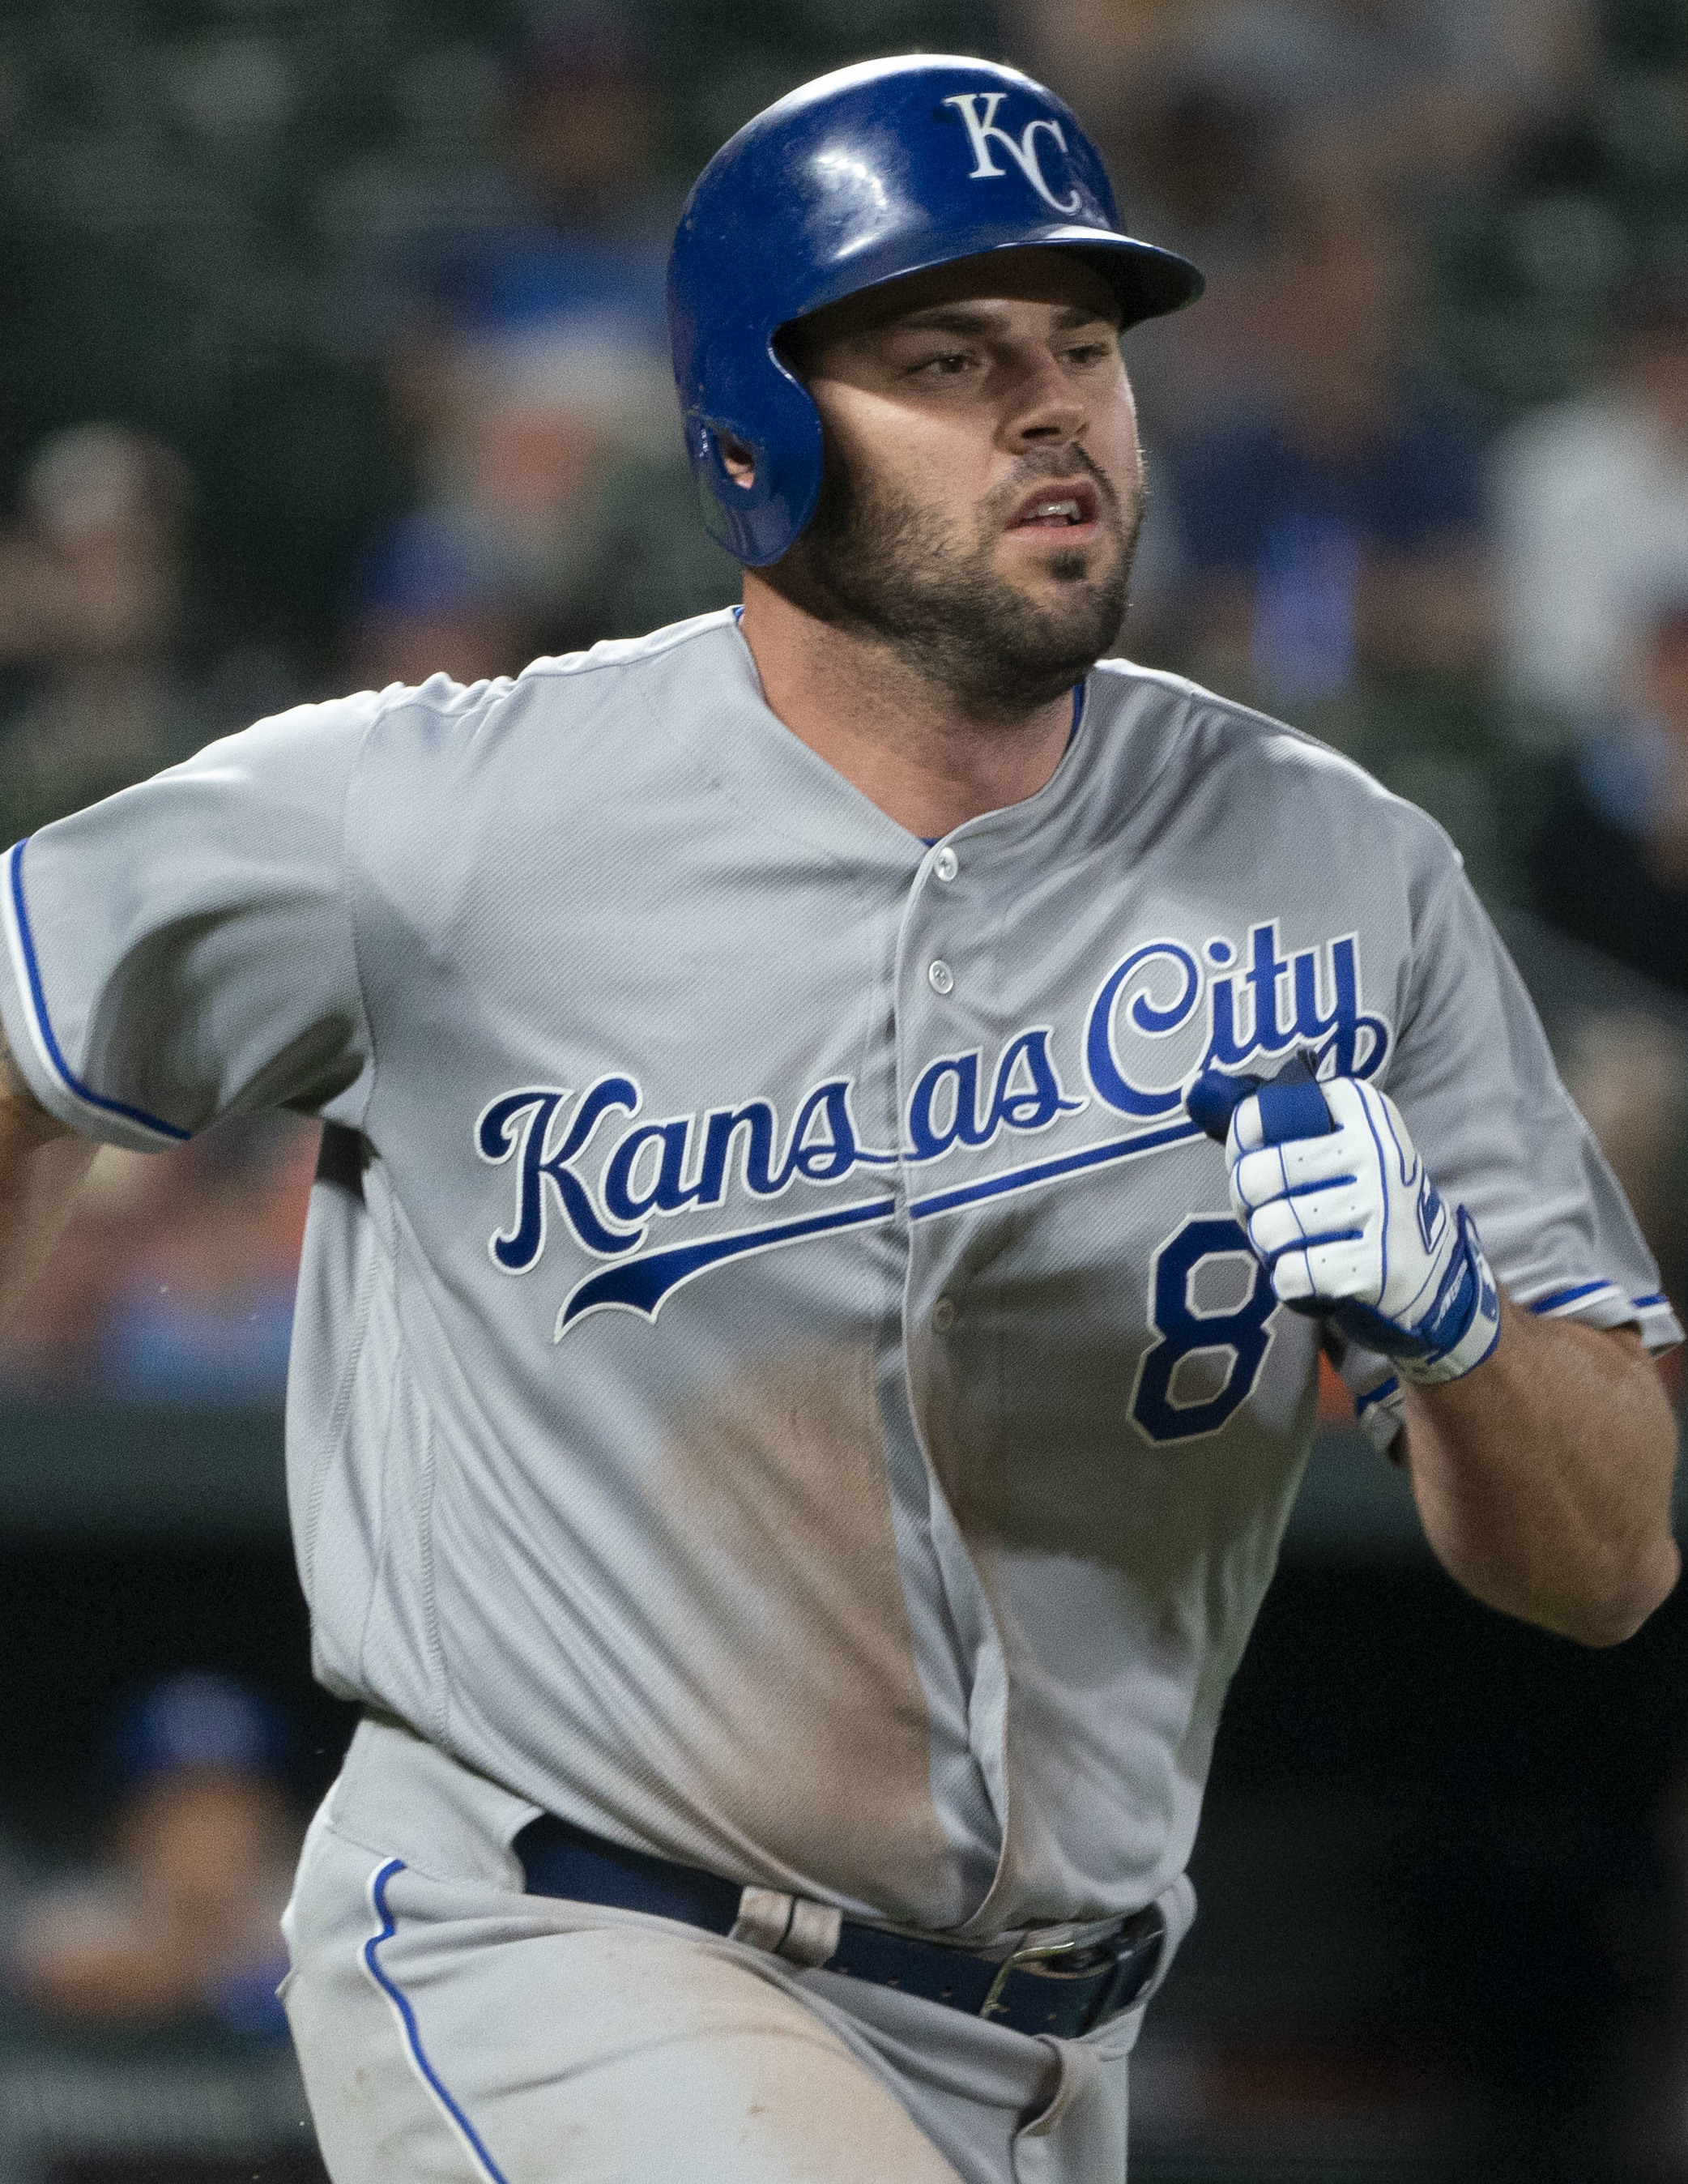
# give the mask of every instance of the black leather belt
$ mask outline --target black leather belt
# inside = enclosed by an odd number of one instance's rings
[[[1153,1905],[1097,1938],[1032,1944],[1005,1958],[992,1958],[844,1920],[820,1906],[739,1885],[708,1872],[624,1847],[553,1816],[544,1814],[518,1832],[512,1847],[522,1866],[528,1892],[609,1906],[666,1918],[752,1942],[794,1963],[853,1976],[995,2020],[1022,2032],[1078,2038],[1131,2007],[1150,1983],[1161,1959],[1165,1927]]]

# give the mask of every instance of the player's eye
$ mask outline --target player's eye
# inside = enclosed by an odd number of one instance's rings
[[[973,359],[970,353],[958,350],[944,352],[922,359],[911,367],[911,376],[940,378],[955,378],[964,375],[972,367]]]

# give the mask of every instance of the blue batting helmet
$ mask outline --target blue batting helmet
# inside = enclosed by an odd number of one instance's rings
[[[204,1768],[250,1775],[278,1776],[283,1772],[290,1740],[286,1719],[271,1699],[237,1677],[213,1671],[186,1671],[170,1675],[149,1685],[130,1704],[118,1721],[110,1743],[110,1756],[125,1789],[136,1787],[159,1776]]]
[[[799,87],[748,122],[710,160],[690,192],[676,236],[667,275],[670,329],[687,445],[710,534],[744,563],[760,567],[781,558],[811,519],[822,482],[823,433],[814,403],[775,348],[781,328],[846,296],[922,270],[1002,248],[1050,245],[1083,254],[1114,287],[1127,325],[1175,309],[1201,293],[1201,276],[1188,260],[1124,234],[1100,158],[1063,103],[1021,72],[970,58],[916,54],[852,64]],[[744,443],[754,454],[754,481],[735,482],[722,462],[721,438]]]

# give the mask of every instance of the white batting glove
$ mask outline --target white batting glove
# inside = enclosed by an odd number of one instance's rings
[[[1243,1099],[1232,1115],[1226,1145],[1232,1205],[1281,1301],[1327,1318],[1361,1346],[1393,1358],[1401,1378],[1421,1385],[1459,1378],[1487,1359],[1499,1337],[1500,1312],[1497,1289],[1470,1217],[1462,1206],[1451,1219],[1412,1144],[1400,1112],[1386,1095],[1361,1080],[1338,1078],[1318,1084],[1333,1126],[1327,1134],[1272,1140],[1272,1122],[1290,1120],[1267,1086],[1265,1121],[1259,1094]]]

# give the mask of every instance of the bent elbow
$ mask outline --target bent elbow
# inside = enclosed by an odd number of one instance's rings
[[[1548,1627],[1592,1650],[1618,1646],[1635,1635],[1674,1589],[1680,1574],[1682,1556],[1674,1539],[1667,1536],[1645,1560],[1627,1567],[1622,1581],[1607,1587],[1599,1597],[1580,1601],[1571,1613],[1553,1618]]]

